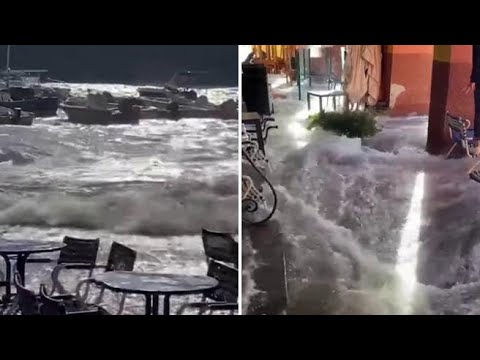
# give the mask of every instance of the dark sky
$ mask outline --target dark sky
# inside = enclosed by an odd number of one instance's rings
[[[168,80],[176,71],[193,70],[208,71],[208,76],[202,77],[203,81],[211,83],[204,85],[237,86],[238,80],[238,47],[233,45],[11,45],[11,61],[10,68],[15,69],[48,69],[50,77],[70,82],[96,82],[138,84],[150,84],[161,83]],[[0,68],[5,68],[6,58],[6,45],[0,45]]]

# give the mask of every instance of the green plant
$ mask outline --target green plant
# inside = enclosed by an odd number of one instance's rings
[[[327,131],[335,133],[336,135],[345,136],[352,138],[363,138],[373,136],[382,130],[377,127],[377,123],[375,117],[372,113],[364,111],[346,111],[341,113],[337,112],[322,112],[309,117],[309,121],[308,130],[319,127]]]

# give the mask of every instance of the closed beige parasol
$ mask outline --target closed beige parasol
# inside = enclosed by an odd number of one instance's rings
[[[345,66],[345,71],[346,89],[350,102],[354,104],[365,103],[371,106],[375,105],[379,99],[381,79],[381,66],[382,60],[381,45],[349,45],[347,48],[347,56]]]

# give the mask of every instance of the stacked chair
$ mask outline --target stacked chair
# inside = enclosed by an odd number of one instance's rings
[[[106,265],[96,265],[100,239],[82,239],[70,237],[64,237],[65,246],[61,251],[51,276],[52,280],[52,287],[49,292],[46,285],[42,284],[38,294],[27,288],[22,282],[17,271],[14,276],[14,282],[17,292],[16,300],[9,313],[19,313],[23,315],[105,315],[109,314],[100,304],[105,290],[100,288],[100,294],[94,303],[87,303],[91,278],[95,269],[104,269],[104,271],[133,271],[137,253],[128,247],[113,241]],[[88,278],[77,285],[76,294],[70,294],[59,280],[60,273],[67,270],[82,270],[88,272]],[[55,261],[51,259],[31,258],[27,263],[46,263]],[[123,296],[120,303],[118,314],[122,312],[126,296]],[[85,287],[83,293],[80,291]]]
[[[207,276],[213,277],[220,283],[216,289],[204,294],[202,301],[198,302],[183,304],[176,313],[181,314],[188,308],[198,309],[200,315],[206,313],[212,314],[221,311],[228,311],[231,315],[238,311],[238,244],[231,234],[202,229],[202,239],[208,267]]]

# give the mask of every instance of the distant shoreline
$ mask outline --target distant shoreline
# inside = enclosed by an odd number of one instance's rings
[[[165,83],[156,84],[148,83],[129,83],[107,82],[70,82],[67,81],[63,82],[46,82],[41,84],[63,85],[67,85],[71,84],[76,85],[119,85],[137,87],[156,87],[160,88],[164,87]],[[238,89],[239,86],[237,85],[215,84],[217,85],[206,85],[192,86],[191,89],[227,89],[229,88],[234,89]],[[57,79],[52,79],[55,80]]]

